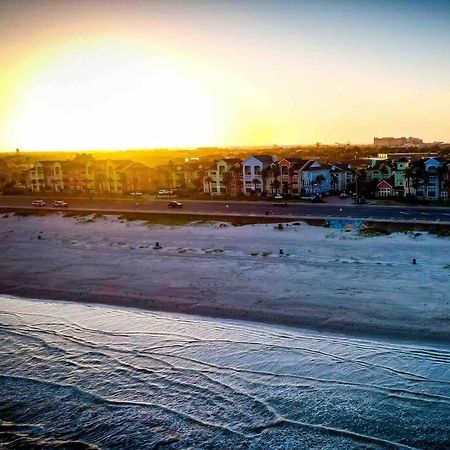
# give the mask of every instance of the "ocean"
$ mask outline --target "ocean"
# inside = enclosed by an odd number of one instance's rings
[[[201,449],[351,449],[397,448],[450,449],[450,345],[415,343],[350,337],[278,326],[85,304],[40,301],[0,296],[0,442],[4,448]]]

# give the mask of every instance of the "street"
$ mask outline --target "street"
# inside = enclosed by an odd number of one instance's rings
[[[272,202],[258,201],[254,202],[244,201],[229,201],[183,200],[183,212],[191,213],[249,215],[264,215],[268,212],[274,215],[300,217],[337,218],[341,217],[358,219],[375,220],[424,221],[450,222],[450,208],[374,205],[355,205],[349,200],[337,204],[327,203],[318,204],[308,203],[289,203],[285,206],[274,206]],[[134,210],[145,212],[169,212],[168,203],[170,199],[138,198],[83,198],[54,196],[56,197],[44,197],[48,208],[52,208],[52,202],[63,198],[68,204],[68,210],[86,209],[96,211],[113,211],[120,212]],[[39,198],[34,196],[1,196],[0,201],[0,207],[32,207],[32,200]]]

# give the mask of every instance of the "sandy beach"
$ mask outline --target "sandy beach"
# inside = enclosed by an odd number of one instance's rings
[[[70,218],[54,215],[39,217],[21,217],[10,214],[0,218],[0,293],[25,297],[102,303],[184,313],[276,323],[351,334],[394,337],[410,340],[450,340],[450,239],[436,237],[423,233],[397,233],[386,236],[362,237],[358,233],[312,226],[300,223],[278,230],[271,224],[235,227],[218,223],[175,226],[150,225],[139,221],[128,222],[112,216],[95,219],[91,216]],[[162,246],[159,250],[154,248],[156,241]]]

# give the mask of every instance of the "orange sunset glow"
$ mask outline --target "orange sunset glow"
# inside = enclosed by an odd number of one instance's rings
[[[18,147],[28,150],[100,149],[245,145],[262,145],[349,141],[366,144],[375,135],[422,135],[428,140],[449,140],[450,92],[447,85],[450,74],[449,60],[443,58],[450,34],[437,17],[431,30],[426,16],[422,18],[422,30],[412,34],[411,24],[392,22],[395,7],[376,8],[371,11],[354,5],[349,15],[349,1],[341,8],[328,4],[333,14],[325,17],[307,3],[276,5],[262,2],[117,2],[113,1],[17,2],[7,1],[0,4],[0,58],[2,65],[0,76],[0,149],[6,150]]]

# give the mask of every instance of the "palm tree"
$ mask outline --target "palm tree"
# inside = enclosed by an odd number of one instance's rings
[[[336,186],[338,182],[339,177],[337,173],[334,170],[330,175],[330,180],[333,191],[336,191]]]
[[[225,191],[226,195],[230,195],[231,189],[231,185],[233,180],[233,176],[231,172],[231,170],[228,171],[223,173],[222,180],[222,182],[225,188]]]
[[[404,171],[404,176],[406,180],[407,191],[406,194],[411,194],[411,180],[413,176],[413,170],[411,167],[407,167]]]
[[[252,181],[252,183],[254,187],[253,191],[256,198],[257,192],[257,188],[259,187],[261,190],[260,183],[261,185],[261,180],[257,178],[254,178]]]
[[[321,174],[319,175],[315,178],[315,184],[319,185],[319,193],[321,190],[321,185],[325,179],[324,175]]]
[[[441,196],[441,184],[445,184],[442,181],[444,177],[448,170],[447,165],[443,164],[445,165],[439,166],[437,168],[437,185],[439,196],[440,198]]]
[[[209,192],[211,199],[212,197],[212,187],[211,185],[213,181],[214,181],[212,177],[208,176],[205,180],[208,184],[209,188]]]

